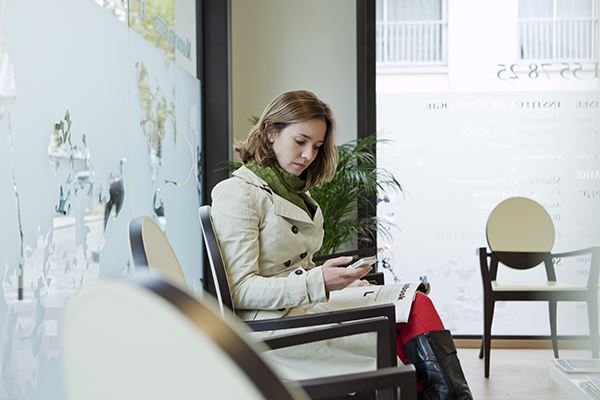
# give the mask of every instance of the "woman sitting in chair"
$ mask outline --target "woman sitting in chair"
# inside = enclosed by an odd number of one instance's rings
[[[318,205],[308,194],[309,189],[329,180],[334,176],[338,159],[334,133],[334,121],[330,107],[307,90],[282,93],[268,105],[246,141],[236,147],[244,165],[233,173],[233,177],[219,183],[212,192],[212,217],[227,271],[235,308],[241,318],[248,320],[288,316],[310,312],[315,304],[327,302],[330,291],[340,290],[360,279],[372,269],[367,264],[355,269],[342,267],[351,262],[351,257],[338,257],[316,267],[311,257],[320,248],[324,234],[322,213]],[[402,362],[414,364],[417,372],[420,397],[427,399],[473,399],[464,377],[451,335],[444,327],[430,299],[425,294],[417,293],[407,323],[398,323],[397,353]],[[282,368],[298,372],[297,377],[327,365],[358,370],[374,369],[374,350],[364,349],[364,340],[348,337],[278,351],[283,355],[277,360]]]

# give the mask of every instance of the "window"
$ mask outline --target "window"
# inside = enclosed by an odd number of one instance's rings
[[[447,30],[446,11],[446,0],[377,0],[376,15],[376,54],[378,66],[431,65],[442,65],[446,63],[446,34]]]
[[[598,58],[598,31],[597,0],[519,0],[520,59],[533,60],[565,60],[592,61]]]

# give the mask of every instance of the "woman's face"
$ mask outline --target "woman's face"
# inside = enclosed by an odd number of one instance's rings
[[[284,170],[293,175],[298,176],[314,161],[317,156],[319,149],[323,144],[327,128],[325,120],[320,119],[311,120],[295,123],[287,126],[279,132],[269,132],[268,137],[280,167]]]

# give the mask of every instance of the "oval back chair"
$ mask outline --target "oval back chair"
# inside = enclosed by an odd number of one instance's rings
[[[104,400],[143,399],[147,400],[216,398],[229,399],[307,399],[305,393],[293,382],[283,383],[257,353],[261,343],[249,343],[243,336],[247,329],[232,317],[224,320],[210,303],[200,302],[180,288],[151,273],[141,275],[130,276],[125,279],[100,281],[82,288],[70,301],[65,314],[63,347],[66,386],[69,399]]]
[[[210,296],[206,296],[200,301],[161,275],[147,271],[138,271],[133,274],[117,279],[104,280],[87,285],[71,298],[65,311],[63,341],[64,373],[68,399],[113,400],[143,399],[147,400],[180,399],[276,399],[289,400],[324,399],[346,399],[348,392],[358,393],[351,398],[362,398],[359,393],[375,394],[378,399],[414,400],[416,396],[414,388],[415,372],[412,366],[391,367],[371,371],[295,381],[282,381],[260,355],[269,349],[259,340],[252,340],[247,327],[226,310],[223,316]],[[284,336],[270,339],[268,346],[277,348]]]
[[[489,248],[483,247],[478,250],[483,287],[484,313],[484,325],[482,342],[479,357],[485,358],[484,369],[484,376],[489,378],[491,341],[491,331],[495,301],[547,301],[549,306],[549,315],[551,338],[554,356],[558,357],[557,323],[556,314],[558,301],[574,301],[587,302],[590,339],[593,356],[598,358],[598,280],[600,248],[596,247],[561,253],[551,253],[555,238],[555,229],[551,217],[540,204],[531,199],[523,197],[513,197],[500,202],[491,212],[487,221],[486,234]],[[554,265],[556,259],[589,255],[589,271],[587,286],[575,286],[557,281]],[[546,281],[534,283],[504,283],[497,281],[498,266],[501,264],[514,270],[525,270],[533,268],[543,263],[546,274]]]
[[[186,287],[186,282],[181,265],[172,246],[159,225],[151,218],[147,216],[140,216],[132,219],[129,224],[129,239],[132,263],[136,269],[148,269],[159,272],[183,287]]]

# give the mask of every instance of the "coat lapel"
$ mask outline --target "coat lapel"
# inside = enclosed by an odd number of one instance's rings
[[[316,202],[308,195],[303,196],[305,200],[310,202],[317,207],[317,209],[313,220],[304,210],[289,201],[273,192],[269,189],[273,203],[274,213],[279,216],[307,223],[321,225],[323,220],[322,211]],[[232,174],[242,179],[248,183],[263,188],[268,187],[267,183],[249,169],[244,166],[242,166]]]
[[[275,193],[272,193],[273,205],[275,214],[287,218],[292,219],[303,222],[313,224],[314,222],[310,217],[304,210],[280,196]]]

